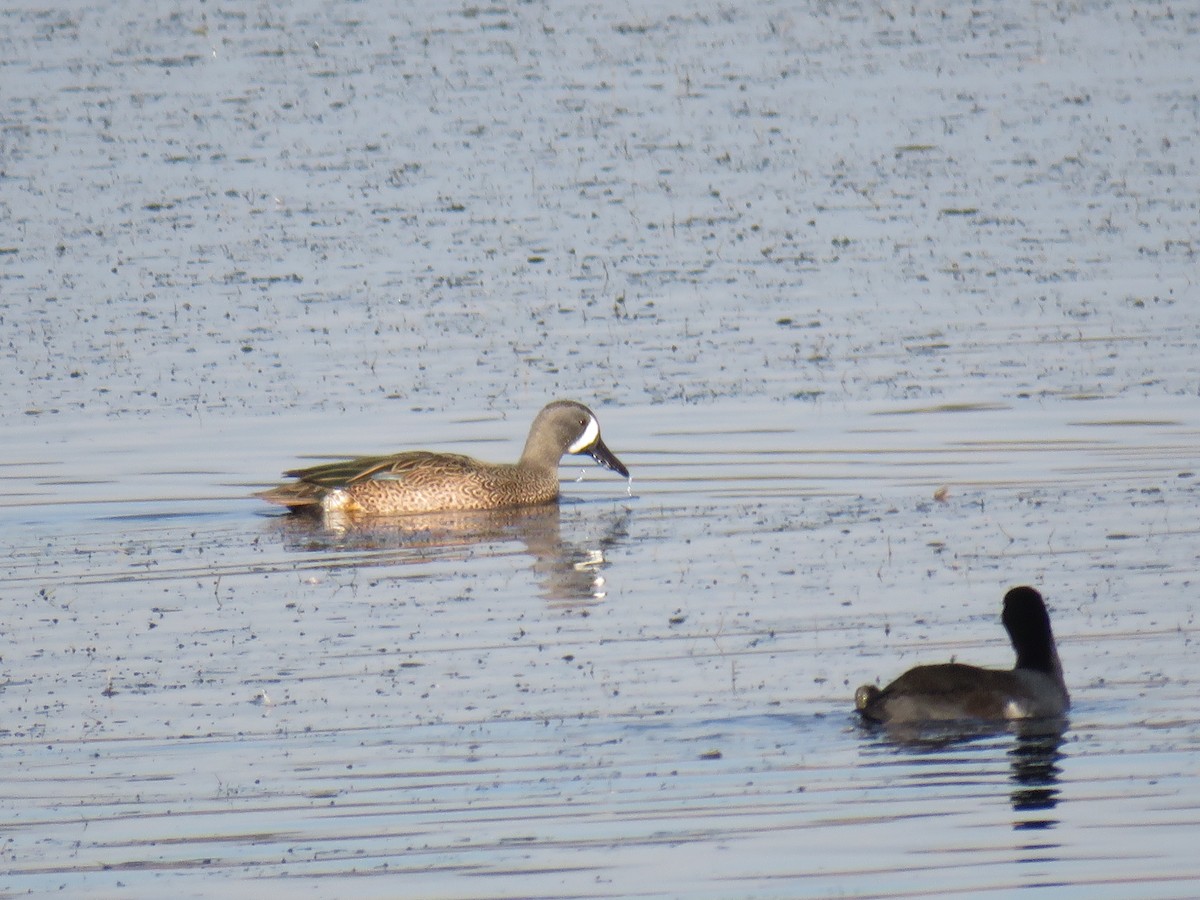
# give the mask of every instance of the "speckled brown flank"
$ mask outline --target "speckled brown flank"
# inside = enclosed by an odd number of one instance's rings
[[[345,512],[371,514],[391,514],[400,508],[406,513],[420,513],[444,510],[480,510],[547,503],[556,500],[559,494],[558,474],[510,464],[482,464],[467,457],[420,453],[403,475],[402,480],[365,479],[337,490],[346,496],[345,504],[337,507]]]

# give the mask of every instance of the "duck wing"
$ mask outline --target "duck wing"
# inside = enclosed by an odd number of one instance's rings
[[[423,451],[411,451],[392,455],[359,457],[336,461],[305,468],[286,471],[284,476],[297,479],[256,494],[261,499],[293,509],[318,506],[329,492],[372,480],[416,480],[433,479],[468,471],[479,464],[467,456]]]
[[[392,455],[359,457],[286,472],[285,476],[297,478],[301,482],[327,489],[344,488],[356,483],[371,480],[398,481],[419,473],[437,473],[450,474],[467,470],[477,464],[468,456],[422,451],[411,451]]]

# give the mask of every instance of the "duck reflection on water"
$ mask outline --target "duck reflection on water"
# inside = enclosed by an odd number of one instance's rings
[[[1064,717],[1005,722],[964,722],[898,726],[864,721],[857,726],[871,741],[872,755],[879,752],[894,754],[894,764],[920,764],[912,779],[922,786],[994,782],[994,777],[981,778],[979,765],[993,759],[999,761],[998,753],[1003,749],[1008,767],[1009,801],[1015,816],[1013,830],[1051,829],[1059,823],[1052,814],[1059,802],[1062,749],[1070,722]]]
[[[609,549],[627,539],[630,510],[622,506],[597,512],[598,503],[563,503],[492,510],[439,512],[418,515],[358,517],[327,514],[322,517],[275,516],[268,519],[289,550],[318,555],[308,563],[327,566],[336,554],[338,568],[366,568],[522,554],[531,557],[531,570],[540,587],[539,596],[553,604],[572,606],[596,604],[605,599]],[[564,522],[573,536],[564,538]],[[575,513],[586,507],[586,517]],[[513,543],[524,545],[514,551]]]

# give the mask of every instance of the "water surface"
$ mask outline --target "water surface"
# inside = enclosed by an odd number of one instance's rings
[[[661,5],[631,11],[527,5],[398,10],[337,3],[164,11],[151,4],[0,12],[0,203],[10,234],[0,240],[0,417],[0,602],[0,892],[143,897],[262,895],[476,897],[997,895],[1190,897],[1197,893],[1196,449],[1200,426],[1195,273],[1196,15],[1114,5],[918,8]],[[568,459],[560,506],[514,513],[327,525],[283,516],[248,495],[305,460],[423,446],[512,460],[538,407],[557,395],[588,402],[634,481]],[[854,687],[929,661],[1012,665],[998,613],[1003,591],[1026,582],[1046,593],[1075,706],[1063,730],[916,741],[861,726],[851,712]]]

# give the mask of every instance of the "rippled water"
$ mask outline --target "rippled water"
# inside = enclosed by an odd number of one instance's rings
[[[186,496],[186,485],[235,481],[232,456],[207,475],[159,473],[169,504],[128,495],[140,480],[121,476],[105,484],[105,498],[63,506],[59,462],[17,468],[15,502],[4,510],[10,539],[5,692],[9,888],[157,894],[174,879],[199,891],[249,892],[260,879],[304,879],[314,891],[433,896],[827,894],[884,896],[1074,885],[1082,894],[1185,896],[1193,877],[1197,730],[1194,697],[1195,480],[1183,465],[1200,429],[1200,407],[1174,422],[1141,405],[1142,422],[1103,417],[1120,409],[1083,404],[1079,421],[1054,425],[1013,410],[823,412],[820,433],[783,425],[776,409],[741,405],[709,408],[727,424],[722,430],[661,428],[658,407],[611,409],[605,433],[638,475],[631,489],[599,469],[566,467],[563,505],[521,513],[329,530],[269,512],[231,488],[222,496]],[[1076,706],[1064,735],[983,735],[965,742],[915,744],[859,726],[850,712],[853,687],[918,662],[957,657],[1002,666],[1012,659],[997,620],[1000,592],[1016,580],[1045,587]],[[1031,427],[1042,441],[979,438]],[[273,432],[267,444],[302,438]]]
[[[1,409],[0,596],[0,892],[114,896],[734,896],[891,897],[1029,892],[1058,897],[1195,896],[1200,727],[1196,713],[1197,299],[1194,283],[1195,14],[1115,5],[918,8],[665,5],[627,11],[530,5],[396,10],[334,4],[163,11],[151,5],[3,12],[0,203],[12,230],[0,242]],[[329,525],[282,516],[248,495],[303,459],[422,446],[511,460],[536,409],[554,395],[587,401],[634,480],[568,459],[557,509]],[[1035,583],[1047,596],[1074,704],[1064,731],[911,737],[862,727],[851,711],[854,687],[926,661],[1012,664],[998,612],[1005,588]]]

